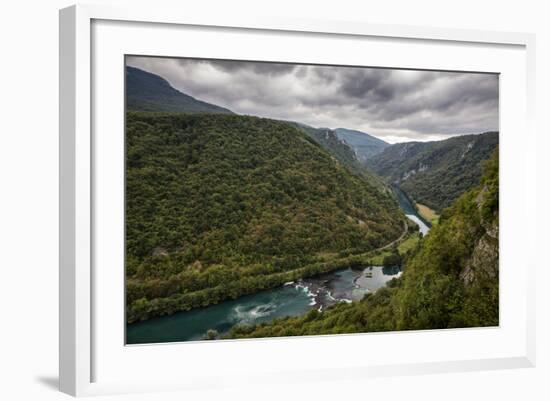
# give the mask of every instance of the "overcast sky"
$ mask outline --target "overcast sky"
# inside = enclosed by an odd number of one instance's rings
[[[493,74],[458,73],[349,67],[318,66],[272,63],[141,57],[128,57],[127,64],[157,74],[164,78],[175,88],[198,99],[228,108],[237,113],[301,122],[317,127],[346,128],[363,131],[392,143],[415,140],[423,141],[441,139],[456,135],[498,130],[498,76]]]

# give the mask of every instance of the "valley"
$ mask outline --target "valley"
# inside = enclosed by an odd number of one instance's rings
[[[303,123],[242,115],[183,93],[155,74],[127,67],[126,162],[126,296],[127,344],[137,344],[233,338],[345,333],[411,329],[486,326],[498,324],[498,224],[498,132],[459,136],[441,141],[390,144],[358,130],[317,128]]]
[[[498,243],[498,156],[496,152],[485,165],[484,172],[480,185],[462,195],[452,206],[441,220],[417,246],[404,262],[401,275],[373,293],[367,293],[360,301],[350,303],[340,302],[324,312],[310,311],[306,316],[278,318],[268,323],[236,326],[228,334],[227,338],[249,338],[324,334],[378,332],[382,331],[434,329],[499,326]]]
[[[404,218],[390,191],[384,191],[364,177],[351,171],[299,130],[286,123],[253,117],[219,114],[158,114],[130,112],[127,117],[127,263],[127,318],[129,323],[216,303],[280,285],[287,282],[359,263],[372,252],[403,236]]]
[[[400,277],[402,271],[400,265],[383,266],[384,258],[391,254],[386,246],[367,254],[363,265],[351,267],[341,267],[336,270],[287,282],[273,289],[262,291],[202,308],[155,318],[127,326],[127,344],[138,344],[203,340],[220,338],[227,335],[233,329],[240,326],[251,326],[271,322],[279,318],[298,317],[313,311],[321,312],[341,302],[345,303],[358,302],[367,294],[375,292],[393,279]],[[415,231],[399,238],[397,242],[399,252],[405,254],[418,244],[419,238]]]
[[[426,142],[409,142],[394,144],[366,160],[365,165],[371,170],[382,177],[390,184],[399,186],[405,192],[416,202],[426,206],[438,213],[450,205],[464,192],[478,184],[481,178],[483,162],[488,159],[498,146],[498,132],[488,132],[475,135],[463,135],[440,141]]]

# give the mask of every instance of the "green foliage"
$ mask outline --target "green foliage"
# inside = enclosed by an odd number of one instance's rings
[[[218,331],[213,329],[209,329],[206,334],[205,339],[210,340],[214,340],[218,338],[219,336],[219,335]]]
[[[363,254],[395,240],[402,232],[402,216],[391,194],[337,160],[302,131],[287,123],[253,117],[222,114],[177,114],[128,112],[126,129],[126,240],[127,318],[129,322],[204,306],[276,286],[301,277],[331,270],[354,255]],[[326,261],[326,254],[336,254],[339,261]]]
[[[380,191],[390,193],[391,189],[384,183],[382,179],[366,168],[358,159],[354,150],[356,148],[342,140],[341,131],[348,131],[354,133],[354,135],[360,135],[376,143],[379,142],[388,146],[385,142],[356,131],[341,129],[332,130],[327,128],[315,128],[301,123],[289,122],[304,132],[316,143],[326,150],[353,173],[360,176],[370,184],[378,188]]]
[[[391,281],[389,285],[373,294],[367,294],[362,301],[350,304],[339,304],[319,314],[303,317],[281,319],[253,327],[237,327],[230,332],[229,337],[264,337],[284,335],[306,335],[443,328],[495,326],[499,324],[498,299],[499,292],[498,277],[498,241],[491,242],[486,239],[498,236],[498,149],[485,165],[485,173],[479,186],[464,194],[446,211],[446,216],[435,226],[406,260],[402,276]],[[466,279],[464,274],[468,271],[473,274],[471,279]]]
[[[456,137],[441,141],[427,142],[414,142],[394,144],[386,148],[380,153],[368,159],[365,164],[376,173],[385,178],[390,182],[399,186],[417,202],[425,205],[438,212],[449,206],[464,192],[480,184],[484,160],[488,159],[498,145],[498,132],[491,132],[478,135],[468,135]]]
[[[355,171],[358,171],[361,167],[357,160],[353,151],[350,147],[341,141],[333,130],[326,128],[316,128],[300,123],[288,122],[305,133],[321,146],[328,151],[341,162]]]
[[[384,257],[382,262],[383,266],[397,266],[401,265],[402,259],[401,255],[396,251]]]

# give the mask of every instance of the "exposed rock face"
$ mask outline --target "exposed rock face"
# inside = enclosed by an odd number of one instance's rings
[[[169,256],[169,254],[168,252],[165,248],[161,247],[157,247],[153,249],[152,256],[155,257],[164,257]]]
[[[498,145],[499,139],[497,131],[482,134],[457,136],[441,141],[400,143],[391,145],[365,161],[367,167],[391,183],[395,183],[410,196],[417,201],[439,212],[450,206],[465,192],[479,186],[482,174],[484,161],[489,158]]]
[[[475,244],[471,257],[466,263],[459,276],[467,286],[471,284],[477,279],[482,278],[498,279],[499,267],[499,235],[498,212],[489,221],[482,219],[481,225],[485,231]],[[488,189],[485,185],[475,199],[477,207],[481,212],[485,199],[488,195]]]
[[[475,245],[471,258],[467,261],[464,268],[460,274],[460,277],[466,285],[472,284],[477,279],[481,277],[487,277],[493,279],[498,278],[499,266],[498,226],[498,224],[493,224],[477,242]]]

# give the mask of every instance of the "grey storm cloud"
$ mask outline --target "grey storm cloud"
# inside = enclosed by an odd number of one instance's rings
[[[286,74],[292,72],[297,66],[292,64],[272,63],[251,62],[247,62],[227,60],[213,60],[191,59],[176,59],[177,63],[185,68],[189,65],[203,65],[208,64],[216,69],[228,72],[237,72],[246,71],[251,73],[270,76]]]
[[[341,127],[360,130],[374,135],[391,142],[440,139],[461,134],[478,133],[498,129],[499,82],[497,74],[427,71],[358,67],[310,65],[240,61],[145,57],[134,56],[127,59],[129,65],[157,74],[168,80],[176,89],[202,100],[228,108],[237,113],[302,122],[313,126],[334,128]]]

